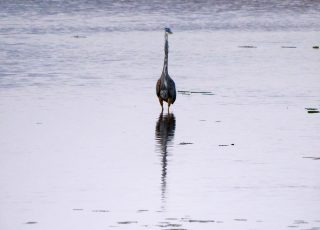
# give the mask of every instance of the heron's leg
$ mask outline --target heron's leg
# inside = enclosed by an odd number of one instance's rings
[[[162,112],[163,110],[163,101],[159,96],[159,101],[162,108]]]
[[[171,101],[169,97],[168,100],[168,113],[169,115],[169,110],[171,103]]]

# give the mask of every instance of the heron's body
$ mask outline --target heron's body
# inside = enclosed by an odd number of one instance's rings
[[[168,73],[168,47],[169,49],[168,40],[168,34],[172,33],[170,29],[166,28],[165,31],[165,46],[164,51],[165,49],[165,54],[163,70],[161,76],[158,80],[156,86],[156,93],[159,99],[160,104],[163,111],[163,101],[167,102],[168,104],[168,111],[171,104],[175,104],[174,103],[176,99],[176,92],[175,83]]]

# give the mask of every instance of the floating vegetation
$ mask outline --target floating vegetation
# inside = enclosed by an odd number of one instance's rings
[[[188,230],[184,228],[169,228],[167,229],[163,229],[166,230]]]
[[[33,221],[29,221],[24,224],[37,224],[39,222]]]
[[[121,221],[116,223],[120,224],[135,224],[139,222],[137,221]]]
[[[189,95],[192,93],[190,91],[178,90],[178,93],[184,95]]]
[[[75,208],[71,210],[75,211],[83,211],[85,209],[79,208]]]
[[[86,36],[80,35],[75,35],[72,37],[77,38],[86,38]]]
[[[199,94],[206,95],[210,95],[208,96],[212,95],[216,95],[212,92],[210,91],[193,91],[183,90],[179,90],[178,93],[184,95]]]
[[[233,220],[237,221],[247,221],[247,219],[239,218]]]
[[[316,160],[320,160],[320,157],[318,157],[306,156],[307,157],[302,157],[304,158]]]
[[[145,209],[139,209],[141,210],[137,210],[137,212],[145,212],[150,211]]]
[[[163,222],[160,224],[156,226],[163,228],[174,227],[180,227],[183,225],[179,224],[175,224],[166,222]]]
[[[308,224],[308,222],[303,220],[296,220],[295,219],[294,224]]]
[[[225,147],[230,145],[223,144],[219,144],[220,147]]]
[[[101,212],[105,213],[106,212],[110,212],[107,210],[92,210],[92,212]]]
[[[295,46],[281,46],[281,48],[298,48]]]
[[[237,46],[240,48],[258,48],[255,46],[249,45],[246,45],[242,46]]]
[[[216,221],[212,220],[196,220],[190,219],[189,222],[192,223],[212,223]]]
[[[208,91],[192,91],[189,93],[198,93],[204,95],[214,95],[212,92]]]
[[[316,108],[304,108],[306,109],[308,113],[319,113],[319,110]]]
[[[178,144],[181,145],[189,145],[194,143],[188,142],[182,142]]]

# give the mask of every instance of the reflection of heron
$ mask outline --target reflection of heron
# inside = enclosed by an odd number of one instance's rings
[[[159,101],[163,112],[163,101],[166,101],[168,104],[168,113],[170,105],[174,103],[176,99],[176,92],[175,83],[170,77],[168,73],[168,47],[169,49],[168,40],[168,34],[172,34],[170,28],[165,28],[165,45],[164,49],[165,53],[164,63],[163,70],[161,76],[158,80],[156,86],[156,92],[159,99]]]
[[[162,199],[165,199],[166,188],[167,164],[167,157],[168,153],[167,148],[168,146],[172,145],[172,141],[174,137],[175,130],[176,124],[176,120],[174,114],[170,113],[164,115],[161,113],[158,119],[156,126],[156,137],[157,145],[159,148],[161,155],[162,172],[161,175],[161,187]]]

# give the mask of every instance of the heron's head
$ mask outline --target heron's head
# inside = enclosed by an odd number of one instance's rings
[[[165,28],[165,33],[168,34],[172,34],[172,32],[170,28]]]

